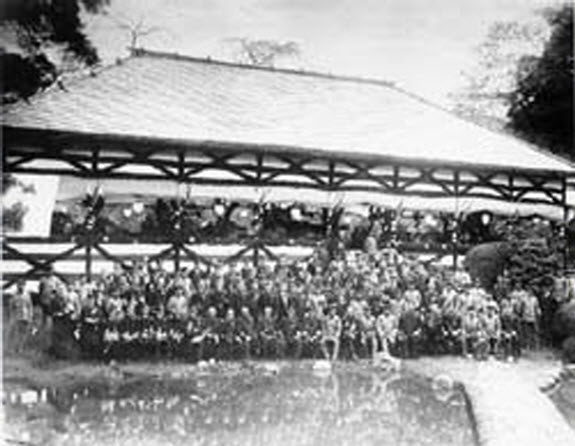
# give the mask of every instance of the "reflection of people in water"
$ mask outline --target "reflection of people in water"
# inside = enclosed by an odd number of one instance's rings
[[[448,401],[454,396],[455,392],[454,384],[453,380],[449,377],[445,375],[439,375],[432,380],[432,384],[433,394],[436,400],[443,403]]]
[[[341,393],[339,377],[337,373],[330,373],[326,378],[323,388],[323,392],[325,396],[324,403],[324,407],[328,412],[337,414],[339,417],[341,410],[341,398],[340,391]]]

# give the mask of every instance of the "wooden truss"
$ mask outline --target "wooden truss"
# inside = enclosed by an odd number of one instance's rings
[[[418,161],[385,157],[359,157],[353,154],[336,155],[322,151],[234,144],[201,143],[52,131],[4,128],[3,172],[69,175],[86,178],[157,180],[162,179],[191,184],[267,187],[309,188],[323,191],[364,192],[426,197],[483,198],[503,201],[566,206],[567,177],[565,173],[546,170],[520,170],[428,161]]]

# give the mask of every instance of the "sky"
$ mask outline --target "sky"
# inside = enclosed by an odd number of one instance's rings
[[[226,39],[242,37],[297,42],[301,49],[301,57],[288,62],[294,67],[341,74],[348,74],[389,80],[439,103],[447,104],[447,95],[463,86],[462,72],[472,70],[478,55],[473,51],[485,38],[489,25],[496,21],[524,21],[537,20],[536,9],[565,2],[558,0],[112,0],[106,15],[89,16],[87,30],[98,48],[105,64],[125,55],[130,42],[129,31],[121,26],[144,22],[144,28],[158,28],[155,32],[139,39],[139,47],[202,57],[225,58],[230,56],[230,44],[225,44]]]

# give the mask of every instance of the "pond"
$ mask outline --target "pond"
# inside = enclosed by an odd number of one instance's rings
[[[291,363],[260,363],[217,365],[194,369],[193,373],[165,374],[158,376],[133,375],[115,379],[105,379],[71,383],[53,388],[39,388],[29,383],[5,382],[3,396],[5,436],[15,444],[32,445],[179,445],[278,445],[441,445],[473,446],[475,440],[462,389],[446,380],[432,380],[418,376],[377,370],[366,364],[337,363],[332,370],[312,362]]]

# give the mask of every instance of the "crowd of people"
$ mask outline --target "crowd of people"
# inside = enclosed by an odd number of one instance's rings
[[[491,355],[502,358],[518,358],[523,349],[536,349],[540,338],[539,325],[541,314],[538,299],[525,284],[515,283],[502,276],[491,293],[485,290],[463,270],[430,263],[388,249],[369,254],[350,251],[338,258],[326,261],[317,256],[304,260],[261,261],[256,267],[248,260],[212,266],[200,264],[168,273],[159,262],[137,262],[133,268],[101,276],[91,282],[81,279],[69,284],[50,273],[41,279],[38,294],[32,297],[21,282],[10,302],[11,326],[9,336],[16,351],[20,350],[37,324],[52,325],[52,344],[56,343],[58,336],[71,338],[86,358],[123,360],[169,358],[191,361],[255,358],[317,358],[353,360],[382,354],[405,358],[421,355],[456,354],[485,358]]]

